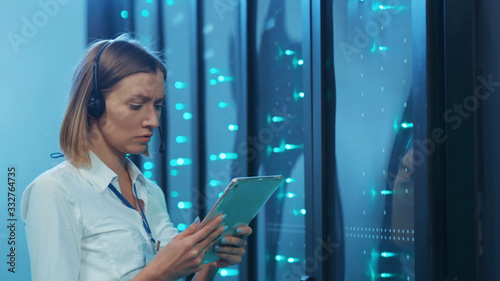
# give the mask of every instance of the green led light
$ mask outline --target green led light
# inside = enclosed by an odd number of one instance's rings
[[[289,192],[285,195],[289,198],[293,198],[296,197],[296,194],[291,192]]]
[[[238,154],[236,153],[229,152],[225,153],[219,153],[218,155],[214,154],[210,155],[209,158],[211,161],[222,160],[231,160],[238,159]]]
[[[233,131],[237,131],[238,129],[238,125],[233,124],[229,124],[231,125],[228,125],[228,130]]]
[[[281,122],[285,120],[283,117],[277,116],[273,116],[272,119],[273,122]]]
[[[221,269],[219,272],[219,273],[222,277],[226,277],[237,276],[239,275],[239,270],[235,269],[229,269],[225,268],[227,269]]]
[[[295,179],[291,178],[286,178],[285,181],[287,183],[291,183],[297,181]]]
[[[189,138],[185,136],[176,136],[175,140],[176,140],[177,143],[184,143],[188,142]]]
[[[183,115],[183,117],[185,120],[189,120],[193,118],[193,115],[191,113],[187,112],[186,111]]]
[[[178,197],[178,192],[176,191],[172,191],[171,194],[171,196],[175,198]]]
[[[285,50],[285,55],[291,55],[295,54],[295,52],[291,50],[287,50],[289,49]]]
[[[192,160],[188,158],[176,158],[178,159],[174,159],[170,160],[170,165],[173,166],[181,166],[188,165],[192,164]]]
[[[209,186],[215,187],[220,185],[221,183],[220,181],[216,180],[210,180],[209,184],[211,185]]]
[[[226,82],[233,81],[234,79],[234,77],[228,76],[219,75],[218,77],[218,81],[221,82]]]
[[[294,58],[292,61],[292,64],[294,68],[298,67],[299,65],[303,65],[304,63],[305,62],[301,59]]]
[[[148,178],[148,179],[152,177],[152,172],[150,171],[146,171],[142,174],[144,174],[144,177]]]
[[[289,144],[285,144],[285,149],[288,150],[300,149],[303,148],[303,145],[297,145]]]
[[[186,83],[178,81],[174,83],[174,87],[177,89],[182,89],[186,87]]]
[[[177,110],[181,110],[186,108],[186,105],[182,103],[176,103],[175,105],[175,109]]]
[[[293,96],[295,101],[296,101],[305,97],[305,96],[304,92],[295,92],[295,90]]]
[[[374,185],[373,187],[372,185],[371,191],[370,189],[371,196],[372,194],[372,199],[375,198],[376,194],[377,196],[377,192]]]
[[[401,124],[401,127],[405,129],[410,128],[414,127],[413,126],[413,123],[409,123],[405,122]]]
[[[148,17],[150,13],[149,10],[144,9],[144,10],[141,11],[141,15],[144,17]]]
[[[209,83],[212,85],[216,85],[217,84],[217,80],[215,79],[211,79]]]
[[[149,170],[153,168],[154,166],[152,162],[148,161],[143,164],[144,169]]]
[[[307,213],[305,209],[302,209],[298,210],[293,210],[292,213],[297,216],[298,215],[305,215]]]
[[[211,73],[209,74],[216,74],[220,72],[220,70],[216,68],[210,68],[209,72]]]
[[[381,273],[380,276],[382,278],[388,278],[396,276],[394,275],[396,274],[388,273]]]
[[[185,230],[188,226],[185,224],[180,223],[177,227],[179,231],[181,231]]]
[[[275,147],[271,150],[275,153],[281,153],[285,151],[285,149],[281,147]]]
[[[219,102],[218,104],[219,108],[226,108],[230,105],[228,103],[224,102]]]
[[[291,257],[290,256],[287,260],[288,263],[294,263],[300,261],[300,259]]]
[[[378,50],[379,48],[379,51],[386,51],[388,48],[384,46],[379,46]]]
[[[193,204],[191,202],[187,201],[180,201],[177,203],[177,207],[180,209],[188,209],[192,208]]]
[[[170,171],[170,174],[173,176],[177,176],[178,175],[178,171],[174,169]]]
[[[129,14],[127,10],[122,10],[121,13],[121,17],[124,19],[128,18]]]
[[[219,158],[223,160],[226,159],[227,159],[231,160],[238,159],[238,154],[236,153],[220,153],[219,156]]]
[[[382,190],[380,193],[383,195],[388,195],[393,194],[393,191],[389,190]]]
[[[281,255],[276,255],[275,258],[276,261],[282,261],[286,259],[287,258]]]
[[[397,256],[397,254],[396,253],[388,252],[382,252],[380,255],[381,257],[386,258]]]
[[[174,0],[167,0],[167,2],[166,2],[168,6],[170,6],[174,5]]]

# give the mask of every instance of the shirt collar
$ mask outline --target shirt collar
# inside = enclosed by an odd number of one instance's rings
[[[87,180],[96,188],[99,193],[102,193],[108,186],[112,181],[117,179],[117,174],[110,169],[96,154],[89,150],[89,155],[92,166],[78,167],[83,177]],[[131,180],[133,184],[137,181],[141,183],[136,187],[139,193],[142,193],[142,187],[145,183],[145,179],[143,175],[133,162],[127,158],[126,166],[128,170]]]

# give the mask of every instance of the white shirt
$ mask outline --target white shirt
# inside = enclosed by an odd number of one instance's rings
[[[149,237],[143,226],[142,218],[139,212],[126,206],[122,202],[107,186],[111,183],[120,191],[117,175],[100,160],[94,153],[90,152],[91,168],[77,168],[66,161],[41,175],[27,187],[23,195],[21,206],[22,219],[26,225],[26,230],[30,255],[33,281],[43,280],[58,281],[86,281],[129,280],[139,273],[146,264],[146,256],[154,254]],[[144,176],[132,162],[128,159],[127,166],[133,185],[137,188],[137,195],[144,203],[144,211],[155,240],[161,241],[161,248],[179,233],[173,225],[167,213],[164,195],[160,188]]]

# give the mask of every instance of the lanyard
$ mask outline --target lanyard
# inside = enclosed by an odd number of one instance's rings
[[[151,241],[151,243],[153,247],[153,249],[156,249],[156,243],[152,235],[152,233],[145,215],[141,205],[138,199],[135,183],[133,187],[136,199],[140,208],[143,225]],[[134,210],[136,210],[126,198],[110,183],[108,186],[123,203],[128,207]]]

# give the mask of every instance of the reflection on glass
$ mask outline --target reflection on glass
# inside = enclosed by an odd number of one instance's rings
[[[179,230],[183,232],[193,220],[197,205],[193,205],[194,184],[193,179],[193,165],[198,163],[193,163],[193,133],[194,129],[192,120],[194,88],[190,86],[193,82],[191,63],[192,58],[189,52],[192,40],[189,34],[191,27],[190,11],[193,7],[188,2],[180,1],[172,5],[163,5],[164,25],[165,50],[164,54],[168,73],[166,81],[166,103],[168,107],[163,114],[167,114],[167,131],[164,136],[167,144],[166,163],[165,171],[168,179],[167,190],[168,194],[166,194],[168,211],[172,221]]]
[[[344,224],[345,256],[345,280],[415,280],[415,274],[413,172],[415,166],[413,149],[412,64],[411,1],[369,0],[349,1],[333,1],[334,37],[334,56],[336,91],[336,139],[335,143],[339,190]]]
[[[259,175],[281,174],[286,179],[266,205],[265,210],[259,214],[258,253],[258,280],[294,280],[305,271],[305,240],[304,218],[307,211],[304,207],[304,174],[303,99],[305,95],[302,85],[303,66],[302,49],[301,2],[297,0],[291,1],[255,1],[256,47],[256,79],[255,108],[251,108],[255,124],[251,133],[252,151],[256,158],[256,170]]]
[[[244,104],[241,104],[245,93],[239,90],[241,77],[238,73],[240,66],[239,48],[241,48],[238,33],[238,9],[219,11],[210,1],[203,4],[204,13],[203,24],[203,32],[204,48],[203,52],[204,66],[204,95],[205,103],[199,106],[204,106],[205,116],[205,135],[206,159],[205,164],[207,177],[204,181],[207,212],[215,203],[232,178],[244,175],[244,168],[246,168],[246,151],[241,149],[244,144],[239,137],[238,131],[245,133],[245,122],[240,123],[239,116],[244,115]],[[214,280],[230,281],[239,279],[240,274],[239,265],[221,269]]]

